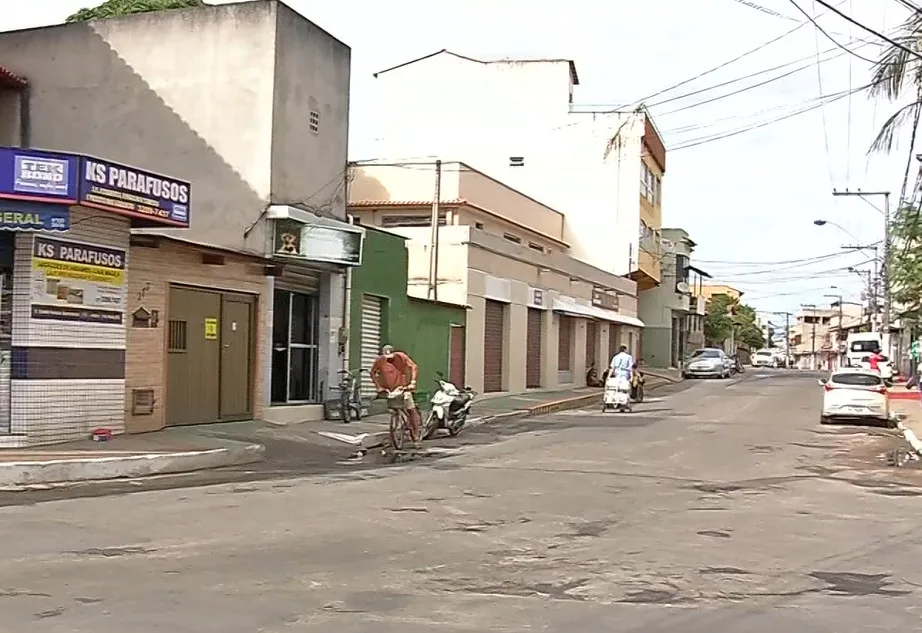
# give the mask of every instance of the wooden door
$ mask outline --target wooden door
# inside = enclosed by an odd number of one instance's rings
[[[485,307],[484,320],[484,393],[503,391],[503,386],[504,336],[505,304],[487,299]]]
[[[221,321],[219,327],[219,338],[221,342],[220,407],[220,420],[233,420],[248,419],[252,417],[251,384],[251,374],[253,355],[253,346],[252,325],[254,306],[252,298],[246,296],[226,295],[222,297]]]
[[[529,308],[527,315],[526,363],[526,388],[537,388],[541,386],[542,355],[541,352],[542,330],[542,311],[534,308]]]

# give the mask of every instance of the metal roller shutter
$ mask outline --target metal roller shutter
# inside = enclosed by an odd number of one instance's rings
[[[368,370],[379,356],[382,344],[381,337],[381,299],[377,297],[364,295],[362,299],[361,340],[361,360],[362,368]],[[361,393],[363,399],[375,398],[376,393],[368,372],[362,374]]]
[[[503,391],[503,351],[505,304],[496,301],[486,300],[484,319],[484,393]]]
[[[572,329],[573,321],[571,317],[565,316],[560,316],[558,332],[559,333],[558,352],[558,371],[567,372],[571,370],[571,349]]]
[[[594,321],[587,321],[586,334],[586,366],[587,370],[595,364],[597,367],[598,361],[597,357],[598,343],[598,323]]]
[[[541,386],[541,378],[542,360],[541,355],[542,311],[534,308],[529,308],[527,315],[526,365],[526,388],[536,388]]]

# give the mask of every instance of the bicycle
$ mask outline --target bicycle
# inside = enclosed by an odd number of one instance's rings
[[[391,447],[396,451],[401,451],[405,445],[405,441],[410,434],[409,429],[409,414],[406,405],[406,391],[405,387],[400,387],[386,393],[387,405],[390,412],[389,431],[389,438]]]
[[[340,370],[339,373],[342,377],[339,385],[340,395],[339,400],[340,404],[341,418],[344,423],[350,423],[353,419],[357,420],[361,420],[362,416],[362,406],[360,394],[360,374],[369,370],[360,368],[349,370]]]

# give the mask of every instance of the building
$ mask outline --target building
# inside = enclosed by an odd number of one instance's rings
[[[695,291],[697,296],[702,297],[706,302],[715,296],[720,295],[725,295],[736,301],[740,301],[744,293],[736,288],[723,284],[712,284],[701,284]]]
[[[218,408],[177,410],[168,393],[160,394],[159,372],[153,369],[130,387],[164,405],[166,425],[258,415],[282,423],[322,416],[322,403],[345,361],[345,269],[361,262],[362,231],[345,222],[345,176],[347,157],[350,66],[350,48],[277,0],[269,0],[138,14],[125,17],[0,33],[0,57],[12,73],[28,80],[26,91],[10,92],[7,76],[0,101],[0,141],[101,156],[150,171],[180,175],[195,185],[197,210],[187,230],[137,229],[132,234],[169,238],[145,243],[137,257],[146,275],[157,256],[149,250],[157,243],[181,263],[156,272],[144,301],[132,301],[132,309],[159,310],[160,300],[171,311],[173,288],[194,286],[204,294],[195,295],[187,321],[193,333],[224,317],[214,314],[217,297],[223,312],[237,309],[235,296],[251,304],[252,368],[249,373],[248,414],[235,402]],[[209,398],[239,388],[237,375],[233,386],[225,383],[229,374],[223,371]],[[159,412],[137,423],[137,428],[157,428]],[[220,346],[218,364],[238,363]],[[150,346],[140,345],[138,364],[151,355]],[[160,313],[164,328],[174,315]],[[156,335],[138,333],[129,343]]]
[[[408,291],[410,296],[469,306],[464,330],[454,329],[452,364],[465,369],[462,377],[455,368],[452,381],[467,383],[479,392],[519,392],[529,389],[584,384],[588,367],[605,365],[621,343],[637,351],[642,321],[637,318],[636,283],[570,257],[562,213],[461,162],[381,163],[358,166],[350,190],[350,211],[365,226],[383,226],[408,238]],[[438,177],[440,188],[436,267],[430,267],[434,183]],[[463,348],[463,364],[458,356]]]
[[[369,369],[386,343],[409,354],[419,366],[418,396],[425,396],[438,372],[447,377],[454,376],[463,387],[463,334],[466,321],[466,307],[409,296],[407,290],[408,253],[405,238],[388,231],[368,226],[366,230],[362,265],[352,271],[350,283],[350,306],[349,349],[350,367]],[[368,374],[362,374],[362,397],[368,400],[376,395]]]
[[[639,316],[645,325],[642,335],[642,355],[646,364],[656,367],[679,367],[690,352],[704,344],[704,319],[707,304],[693,294],[695,289],[701,287],[703,278],[711,278],[708,274],[690,263],[696,245],[684,229],[670,228],[662,231],[662,282],[659,286],[639,292]]]
[[[663,183],[667,151],[647,110],[602,113],[584,112],[574,106],[574,94],[580,82],[574,61],[562,59],[479,60],[444,50],[375,73],[375,99],[380,108],[374,155],[406,158],[437,155],[463,157],[504,183],[561,211],[567,219],[564,237],[572,256],[606,272],[631,277],[642,291],[659,284],[660,274]]]
[[[836,306],[827,308],[823,307],[804,306],[795,315],[795,321],[789,329],[790,353],[795,367],[801,369],[830,369],[835,368],[840,348],[836,341],[837,327],[840,316],[846,329],[851,323],[860,322],[861,314],[861,306],[841,305]]]
[[[192,189],[189,182],[94,157],[67,153],[0,147],[0,447],[17,447],[87,439],[96,428],[119,434],[126,429],[126,386],[131,363],[126,361],[127,333],[134,324],[128,299],[133,287],[146,281],[132,278],[129,249],[132,229],[158,226],[185,227],[191,219]]]

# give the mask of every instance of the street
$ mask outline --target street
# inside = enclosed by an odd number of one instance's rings
[[[51,499],[41,491],[4,494],[0,517],[3,566],[0,574],[1,631],[228,633],[334,631],[341,633],[531,631],[601,632],[827,632],[917,630],[922,610],[918,472],[888,468],[882,454],[898,445],[887,430],[819,425],[819,393],[815,375],[751,370],[738,379],[692,381],[656,392],[632,414],[601,414],[598,408],[473,429],[440,445],[458,450],[446,457],[399,465],[343,466],[328,472],[195,487],[187,485],[123,494],[121,489],[69,499],[66,488]]]

